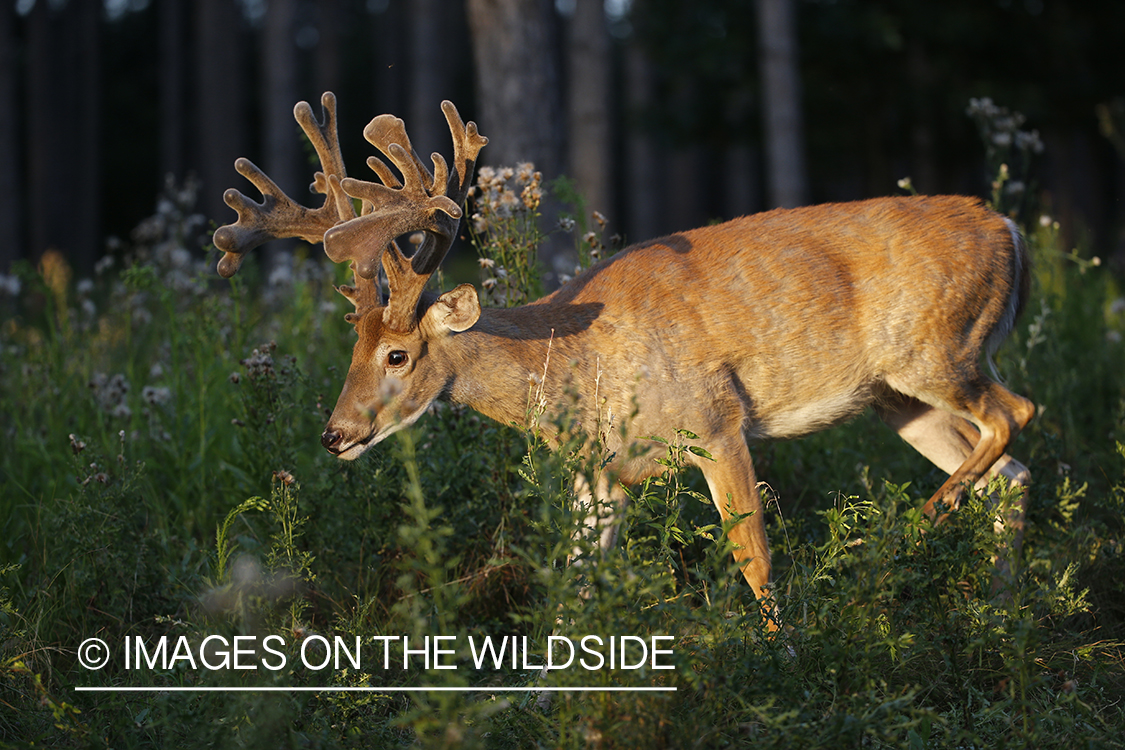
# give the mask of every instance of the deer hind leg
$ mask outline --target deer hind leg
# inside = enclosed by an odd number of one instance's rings
[[[728,532],[728,537],[736,546],[733,554],[756,597],[763,605],[769,630],[777,630],[777,620],[768,592],[771,573],[771,562],[762,504],[749,451],[744,441],[740,439],[725,450],[712,450],[714,461],[699,462],[713,500],[725,524],[735,518],[742,518]]]
[[[895,394],[875,407],[879,417],[908,443],[939,468],[951,475],[923,508],[933,518],[937,502],[943,502],[951,509],[956,508],[965,483],[973,480],[977,467],[989,460],[998,449],[994,446],[981,448],[981,432],[965,418],[900,394]],[[982,489],[996,476],[1006,477],[1011,485],[1026,487],[1030,482],[1030,474],[1027,468],[1003,451],[1032,415],[1034,408],[1031,403],[990,382],[1008,399],[1000,403],[1015,405],[1010,411],[999,411],[999,420],[1008,425],[1008,433],[999,448],[1000,454],[975,480],[975,488]],[[1026,488],[1005,520],[1014,530],[1013,549],[1018,556],[1022,538],[1026,508]],[[997,566],[1006,570],[1007,563],[1000,559]],[[1001,532],[1004,524],[997,520],[996,530]],[[994,433],[994,443],[1000,438]]]

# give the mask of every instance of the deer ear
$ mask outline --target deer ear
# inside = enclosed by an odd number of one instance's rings
[[[481,309],[477,293],[473,285],[465,283],[440,296],[427,311],[425,315],[439,328],[457,332],[465,331],[474,325],[480,317]]]

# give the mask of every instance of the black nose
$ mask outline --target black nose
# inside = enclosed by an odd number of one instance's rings
[[[340,450],[338,446],[342,439],[342,435],[340,433],[330,429],[327,429],[322,433],[321,442],[325,449],[334,454],[339,454]]]

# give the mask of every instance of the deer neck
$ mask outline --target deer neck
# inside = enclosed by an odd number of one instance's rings
[[[503,424],[527,425],[529,419],[539,408],[552,409],[564,399],[568,381],[587,359],[581,355],[586,349],[586,333],[592,320],[583,314],[580,306],[551,304],[547,301],[508,309],[484,308],[476,326],[451,338],[452,372],[456,374],[448,390],[451,400],[468,406]]]

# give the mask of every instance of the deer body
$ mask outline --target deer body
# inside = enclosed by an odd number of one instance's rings
[[[981,354],[988,359],[1011,329],[1028,293],[1028,259],[1016,226],[973,199],[952,196],[900,198],[777,210],[637,244],[589,269],[542,300],[514,309],[481,309],[475,290],[467,284],[439,296],[422,296],[421,286],[445,253],[424,246],[406,259],[395,247],[381,259],[391,287],[390,302],[348,287],[344,293],[357,301],[353,318],[359,335],[344,388],[321,439],[328,451],[349,460],[418,418],[436,398],[447,396],[505,424],[524,424],[530,412],[529,393],[548,410],[566,403],[583,429],[596,434],[613,456],[593,488],[583,477],[577,487],[589,503],[593,497],[619,504],[625,498],[618,481],[630,485],[664,469],[654,460],[665,448],[653,436],[672,441],[678,428],[695,433],[713,461],[693,454],[723,519],[741,518],[729,531],[735,554],[756,596],[766,598],[771,568],[761,501],[749,452],[749,443],[774,438],[792,438],[832,426],[870,406],[910,444],[951,475],[924,510],[935,517],[942,508],[955,509],[967,485],[982,483],[996,473],[1026,484],[1027,469],[1004,454],[1009,443],[1033,416],[1034,407],[981,372]],[[366,216],[342,221],[325,234],[326,250],[353,259],[359,288],[360,270],[375,264],[350,245],[341,250],[337,237],[354,237]],[[430,189],[409,185],[419,159],[407,160],[406,146],[375,142],[407,176],[407,186],[424,196],[438,192],[438,180],[432,177]],[[454,232],[432,218],[438,209],[452,215],[435,197],[417,220],[446,248]],[[607,545],[614,537],[613,519],[592,518]],[[466,185],[463,170],[449,175],[449,186]],[[350,195],[375,193],[349,189],[355,181],[337,180]],[[392,237],[377,234],[379,252]],[[458,144],[458,119],[449,123]]]

